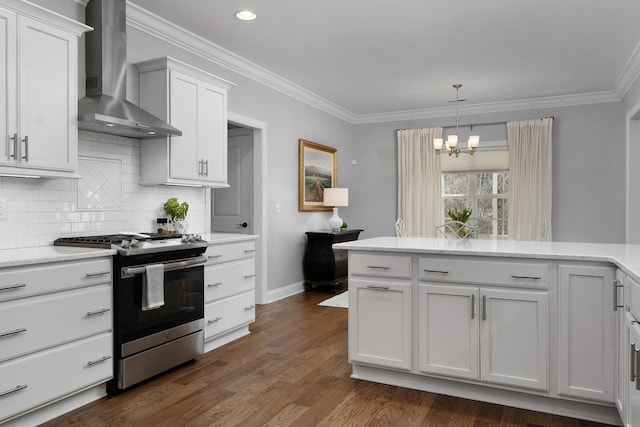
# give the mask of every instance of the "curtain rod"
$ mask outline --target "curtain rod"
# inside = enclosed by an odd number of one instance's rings
[[[472,131],[474,126],[480,126],[499,125],[503,124],[505,125],[509,122],[491,122],[471,124],[460,124],[459,127],[469,127]],[[448,129],[457,127],[455,126],[457,125],[452,125],[450,126],[442,126],[443,129]],[[547,116],[549,117],[544,117],[537,120],[542,120],[548,118],[554,119],[555,121],[555,116]],[[407,130],[405,129],[397,129],[397,131],[400,130]]]

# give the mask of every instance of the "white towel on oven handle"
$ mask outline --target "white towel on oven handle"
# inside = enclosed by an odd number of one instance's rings
[[[143,278],[142,297],[142,311],[154,310],[164,305],[164,264],[153,264],[145,266],[145,273]]]

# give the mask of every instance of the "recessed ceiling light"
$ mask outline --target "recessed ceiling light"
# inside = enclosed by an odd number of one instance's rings
[[[239,20],[250,21],[256,19],[257,16],[253,11],[249,10],[241,10],[235,13],[236,18],[241,19]]]

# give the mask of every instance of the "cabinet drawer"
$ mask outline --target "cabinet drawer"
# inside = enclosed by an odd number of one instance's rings
[[[112,361],[112,336],[109,332],[87,339],[0,364],[0,422],[27,410],[55,400],[90,386],[102,383],[112,378],[113,374]]]
[[[11,267],[0,270],[0,301],[7,300],[85,286],[100,283],[111,283],[112,262],[110,257],[102,259],[77,261],[24,267]]]
[[[216,264],[230,261],[255,257],[255,241],[249,241],[247,242],[209,246],[204,254],[208,259],[207,264]]]
[[[0,362],[20,355],[39,350],[111,330],[112,326],[111,299],[111,285],[98,285],[82,289],[62,292],[54,294],[0,303]]]
[[[256,289],[255,288],[255,261],[251,259],[220,265],[205,267],[205,302],[211,302],[236,294]]]
[[[447,282],[494,285],[504,285],[512,287],[541,288],[548,289],[548,265],[541,263],[525,263],[465,260],[440,258],[420,258],[419,263],[419,277],[420,281],[439,282]]]
[[[356,254],[349,254],[349,270],[351,274],[356,275],[401,278],[411,279],[411,257],[407,256],[385,255]]]
[[[205,340],[254,321],[255,319],[255,296],[254,292],[249,292],[229,298],[211,303],[205,306]]]

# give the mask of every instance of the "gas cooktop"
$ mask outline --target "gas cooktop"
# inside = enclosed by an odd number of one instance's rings
[[[192,234],[168,234],[146,233],[120,233],[109,235],[87,236],[60,237],[54,241],[54,246],[69,246],[93,248],[108,249],[116,249],[120,255],[131,255],[178,250],[182,250],[194,248],[204,248],[208,245],[206,241],[202,240],[201,236]]]

